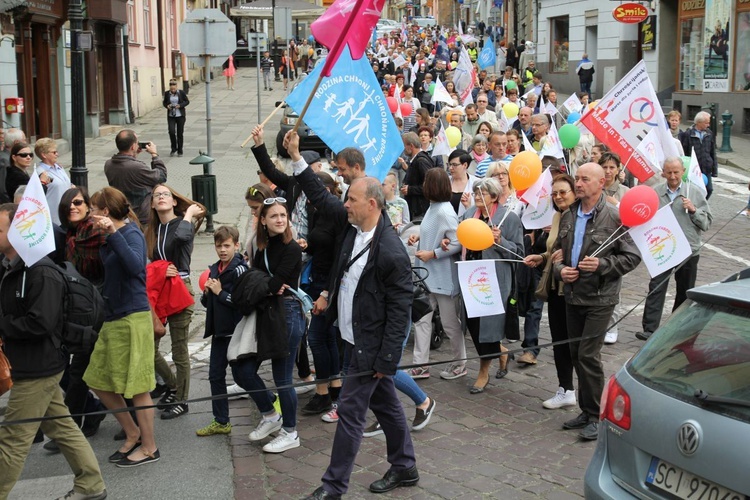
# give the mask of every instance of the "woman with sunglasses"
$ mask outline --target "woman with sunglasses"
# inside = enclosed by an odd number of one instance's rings
[[[137,427],[129,412],[118,412],[114,414],[126,434],[126,441],[108,460],[120,467],[134,467],[158,461],[160,457],[154,435],[152,400],[149,391],[155,387],[153,327],[146,287],[146,244],[136,216],[123,192],[111,187],[106,187],[91,196],[91,215],[95,223],[106,235],[106,241],[100,251],[105,270],[103,290],[107,308],[104,321],[83,379],[109,410],[119,410],[126,407],[124,398],[132,398],[134,406],[147,408],[136,411]]]
[[[551,266],[561,258],[561,253],[552,251],[558,239],[561,214],[570,207],[575,200],[575,180],[567,174],[559,174],[554,177],[551,194],[556,212],[553,218],[546,243],[546,253],[528,255],[524,260],[525,264],[532,268],[544,267],[546,272],[552,273]],[[558,388],[555,395],[543,402],[543,406],[548,409],[557,409],[577,405],[575,391],[573,383],[573,364],[568,344],[553,346],[553,354],[558,380]],[[564,341],[568,339],[566,307],[562,283],[550,276],[549,287],[546,291],[547,308],[552,342]]]
[[[190,278],[190,267],[195,233],[202,222],[205,211],[201,206],[184,197],[164,184],[158,184],[153,188],[149,223],[145,235],[148,254],[151,262],[167,261],[166,278],[180,277],[192,296],[193,294]],[[195,306],[191,305],[181,311],[167,317],[172,347],[172,356],[176,370],[175,375],[159,351],[159,339],[155,339],[155,369],[165,382],[166,388],[160,387],[163,392],[162,397],[157,407],[162,411],[160,418],[166,420],[173,419],[188,413],[189,409],[186,403],[172,404],[176,401],[185,401],[189,398],[190,375],[190,362],[188,349],[189,329]]]
[[[284,357],[272,359],[271,364],[274,383],[278,388],[282,417],[276,412],[264,382],[257,373],[262,360],[251,357],[240,360],[232,367],[235,380],[245,391],[251,391],[250,395],[261,414],[261,421],[248,438],[252,441],[259,441],[279,430],[278,436],[262,447],[264,452],[279,453],[301,446],[296,429],[297,394],[291,385],[297,352],[305,327],[306,319],[298,299],[290,290],[298,287],[301,270],[302,247],[293,239],[285,198],[266,198],[258,215],[256,246],[252,267],[266,272],[271,276],[266,293],[282,296],[286,323],[286,334],[289,344],[288,354]]]
[[[21,142],[16,144],[11,148],[10,155],[10,168],[7,169],[6,180],[6,191],[11,198],[13,197],[19,186],[27,185],[30,178],[30,168],[33,162],[34,154],[28,144]],[[50,178],[47,173],[39,171],[40,182],[45,186],[50,182]]]

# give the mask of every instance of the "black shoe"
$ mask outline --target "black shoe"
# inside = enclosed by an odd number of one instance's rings
[[[372,483],[369,487],[370,491],[376,493],[382,493],[390,491],[401,486],[413,486],[417,484],[419,480],[419,475],[415,464],[412,468],[397,470],[391,469],[387,471],[383,478]]]
[[[581,431],[579,434],[579,437],[584,440],[597,440],[598,436],[599,422],[592,419]]]
[[[332,404],[331,399],[329,394],[321,395],[316,393],[301,410],[301,413],[305,415],[314,415],[324,413],[328,411],[332,408]]]
[[[157,384],[154,390],[150,392],[150,395],[152,399],[156,399],[161,398],[164,394],[168,392],[169,390],[168,386],[165,384]],[[176,151],[173,151],[171,155],[176,154]]]
[[[157,405],[158,410],[164,410],[169,408],[171,404],[177,401],[176,396],[176,391],[168,389],[162,396]]]
[[[167,409],[162,412],[160,418],[164,420],[168,420],[176,418],[183,415],[187,414],[189,411],[188,404],[184,403],[174,405]]]
[[[60,449],[56,442],[54,440],[50,440],[44,444],[43,447],[46,450],[54,454],[60,453]]]
[[[120,452],[119,450],[112,454],[109,458],[109,462],[113,463],[117,463],[122,460],[127,458],[127,456],[137,449],[141,444],[140,438],[130,449],[125,452]]]
[[[583,412],[575,418],[564,422],[562,427],[567,430],[574,429],[582,429],[586,427],[589,423],[590,417],[588,413]]]
[[[107,414],[102,414],[98,415],[93,415],[85,417],[85,419],[81,429],[84,436],[88,438],[94,436],[98,431],[101,423],[105,418]]]
[[[637,339],[641,340],[646,341],[650,338],[653,333],[653,332],[644,331],[642,332],[637,332],[635,335]]]
[[[304,500],[337,500],[341,499],[341,495],[330,493],[323,489],[322,485],[314,491],[311,495],[307,496]]]
[[[160,459],[160,454],[158,448],[152,455],[144,457],[143,459],[135,461],[131,460],[126,457],[116,463],[116,466],[120,468],[126,468],[135,467],[146,464],[155,462]]]

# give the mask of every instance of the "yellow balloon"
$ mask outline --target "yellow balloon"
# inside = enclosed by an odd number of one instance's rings
[[[308,54],[310,57],[313,56],[314,52],[315,51],[311,48],[308,50]]]
[[[519,107],[515,103],[509,102],[504,104],[502,108],[505,117],[510,119],[518,116],[519,112]]]
[[[471,218],[463,221],[458,225],[457,232],[457,237],[460,243],[469,250],[476,251],[482,251],[490,247],[494,244],[494,240],[492,232],[489,226],[484,222],[479,219]]]
[[[542,165],[541,160],[535,151],[524,151],[515,156],[511,162],[509,168],[509,174],[510,180],[514,188],[518,190],[523,190],[528,188],[534,184],[541,175],[542,171]]]
[[[451,61],[451,68],[454,69],[457,67],[457,61]]]
[[[446,135],[450,147],[453,148],[457,146],[461,140],[461,131],[457,127],[453,126],[448,126],[446,129]]]

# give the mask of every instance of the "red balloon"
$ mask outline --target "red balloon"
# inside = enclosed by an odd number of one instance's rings
[[[206,269],[200,276],[198,282],[199,287],[201,291],[203,291],[205,287],[206,282],[209,277],[210,270]]]
[[[391,113],[395,113],[397,111],[398,107],[398,102],[396,98],[394,97],[387,97],[386,99],[389,109]]]
[[[405,117],[411,115],[413,108],[412,104],[405,102],[400,103],[400,108],[402,117]]]
[[[640,225],[645,223],[655,216],[659,206],[659,197],[655,190],[651,187],[646,185],[638,185],[625,193],[620,201],[619,212],[622,224],[629,227]]]

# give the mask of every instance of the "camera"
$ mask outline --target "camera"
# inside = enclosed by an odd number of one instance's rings
[[[145,141],[147,142],[138,142],[139,148],[143,150],[145,150],[148,145],[149,143],[150,145],[150,141]]]

